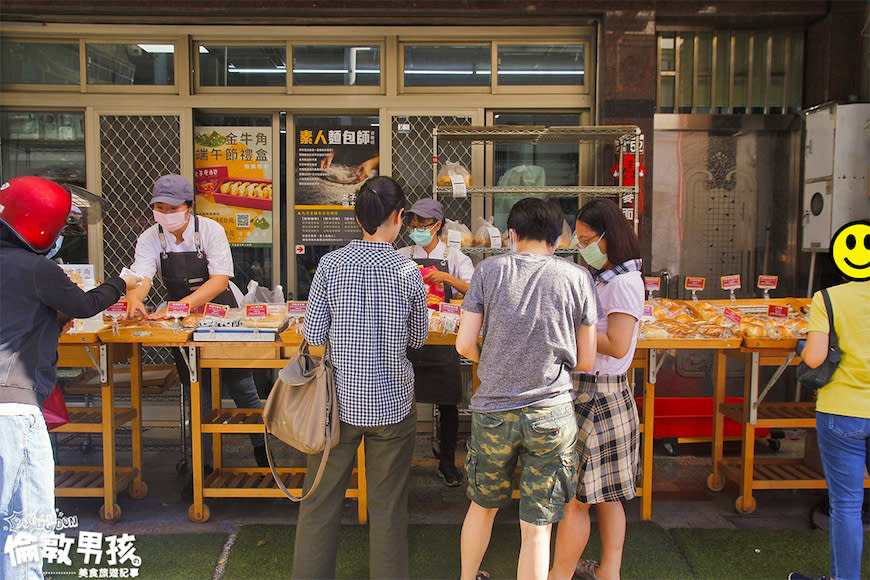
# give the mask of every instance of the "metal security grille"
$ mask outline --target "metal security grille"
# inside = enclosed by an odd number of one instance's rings
[[[432,197],[432,137],[434,128],[447,125],[471,125],[471,116],[394,116],[391,122],[392,127],[393,157],[393,176],[402,186],[411,204],[424,197]],[[471,170],[471,143],[452,142],[439,145],[439,162],[443,164],[447,161],[456,162]],[[471,204],[470,199],[442,197],[440,200],[444,206],[445,217],[471,226]],[[399,247],[411,244],[406,231],[403,231],[397,243]]]
[[[153,183],[157,177],[170,173],[181,173],[180,117],[174,116],[105,115],[100,117],[100,176],[103,205],[104,272],[109,275],[118,273],[122,267],[132,265],[137,237],[154,222],[149,203]],[[165,291],[159,280],[154,280],[154,287],[149,296],[149,302],[154,306],[165,299]],[[156,364],[164,362],[164,355],[148,349],[145,363]]]

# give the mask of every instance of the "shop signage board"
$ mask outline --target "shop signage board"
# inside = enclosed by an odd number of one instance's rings
[[[376,128],[369,126],[347,127],[325,126],[297,126],[295,138],[296,150],[295,218],[296,234],[295,245],[343,245],[362,236],[354,214],[355,196],[363,182],[378,174],[379,164],[378,133]]]
[[[197,213],[219,222],[225,228],[230,245],[252,247],[272,247],[273,200],[272,179],[272,127],[208,126],[196,126],[194,130],[195,135],[194,170]]]

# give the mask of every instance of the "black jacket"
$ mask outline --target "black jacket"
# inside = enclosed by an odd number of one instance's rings
[[[86,293],[73,283],[57,264],[30,250],[16,238],[4,224],[0,224],[0,403],[40,404],[53,390],[56,379],[57,348],[60,331],[58,311],[72,318],[85,318],[95,315],[117,301],[126,290],[126,283],[119,277],[112,277],[99,287]]]

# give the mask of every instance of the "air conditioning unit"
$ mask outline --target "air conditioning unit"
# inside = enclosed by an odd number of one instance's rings
[[[803,231],[802,250],[812,252],[829,251],[832,235],[843,225],[859,219],[870,219],[870,190],[868,186],[870,167],[870,103],[853,103],[849,104],[829,104],[805,112],[804,178],[803,185]]]

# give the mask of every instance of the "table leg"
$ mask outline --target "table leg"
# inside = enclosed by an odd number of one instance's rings
[[[201,386],[200,382],[201,370],[199,366],[197,347],[187,347],[190,370],[190,379],[191,387],[190,391],[191,443],[192,454],[193,504],[189,507],[188,515],[190,520],[197,523],[203,523],[209,519],[208,507],[203,503],[203,463],[201,393]]]
[[[358,519],[360,524],[367,524],[367,487],[365,463],[364,438],[358,447],[357,468],[358,504]]]
[[[131,462],[135,473],[134,478],[129,486],[129,494],[136,499],[144,498],[147,494],[147,486],[143,480],[143,473],[142,468],[143,464],[142,457],[143,448],[142,441],[142,403],[141,399],[142,383],[142,353],[141,344],[132,344],[130,369],[131,375],[131,406],[135,411],[131,426],[132,434],[132,458]]]
[[[714,382],[713,415],[712,462],[712,472],[707,481],[707,486],[712,491],[721,491],[724,487],[725,482],[720,470],[720,464],[723,458],[724,434],[724,416],[721,411],[721,406],[724,402],[726,386],[726,371],[727,359],[724,351],[716,350],[714,356]]]
[[[101,385],[101,402],[103,461],[103,488],[104,504],[100,511],[100,518],[107,522],[116,522],[120,517],[120,509],[116,503],[116,466],[114,428],[114,379],[113,366],[108,354],[109,347],[104,344],[99,347],[100,364],[105,371],[105,381]]]
[[[211,401],[209,415],[212,411],[221,409],[221,393],[220,368],[213,368],[210,370],[211,376]],[[216,471],[222,467],[222,434],[218,433],[212,433],[213,450],[212,465]]]
[[[757,401],[758,390],[759,356],[758,352],[752,352],[745,368],[744,393],[744,414],[742,448],[742,475],[740,485],[740,495],[737,500],[735,506],[738,512],[742,514],[752,513],[757,506],[753,496],[755,425],[756,412],[752,405]]]

